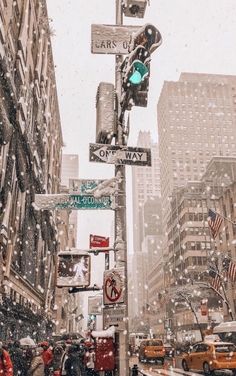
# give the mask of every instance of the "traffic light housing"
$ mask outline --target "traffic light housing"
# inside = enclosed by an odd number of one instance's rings
[[[121,106],[123,111],[130,110],[134,106],[146,107],[148,94],[150,70],[151,53],[160,46],[162,40],[160,32],[156,28],[156,27],[150,24],[146,24],[135,33],[133,34],[129,48],[129,54],[121,65],[122,75],[122,85]]]
[[[148,0],[124,0],[123,5],[123,11],[125,16],[128,17],[132,17],[143,18],[144,16]]]
[[[111,144],[113,137],[115,133],[116,117],[116,110],[115,112],[116,104],[116,99],[115,88],[112,83],[100,82],[97,90],[96,101],[96,143]]]

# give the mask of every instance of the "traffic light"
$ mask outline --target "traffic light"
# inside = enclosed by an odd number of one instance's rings
[[[147,100],[149,84],[150,69],[151,53],[160,46],[162,40],[160,32],[152,24],[146,24],[137,32],[133,34],[129,48],[129,54],[121,65],[122,75],[122,85],[121,106],[123,111],[131,109],[133,105],[136,106],[147,107]]]
[[[116,114],[115,110],[116,106],[116,98],[114,85],[112,83],[100,82],[97,90],[96,101],[96,143],[111,144],[115,131],[116,118]]]

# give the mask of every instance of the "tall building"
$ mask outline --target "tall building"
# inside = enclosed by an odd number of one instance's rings
[[[148,198],[152,198],[156,196],[160,196],[160,173],[159,164],[158,145],[151,140],[150,132],[143,131],[145,132],[140,131],[138,137],[137,146],[140,147],[150,148],[152,157],[152,167],[132,167],[132,176],[133,210],[133,236],[134,252],[140,252],[143,239],[144,235],[143,216],[143,207],[145,202]]]
[[[1,339],[18,338],[28,335],[33,336],[37,340],[46,338],[52,331],[52,311],[54,292],[55,253],[57,252],[57,231],[55,221],[55,213],[48,211],[37,211],[34,205],[36,193],[59,193],[61,160],[62,136],[53,59],[50,37],[51,33],[49,25],[45,0],[30,1],[26,0],[17,1],[9,0],[0,2],[0,16],[1,20],[0,37],[0,137],[0,220],[0,311],[2,326],[0,335]]]
[[[63,190],[63,186],[67,191],[69,188],[70,180],[74,180],[73,179],[77,180],[79,176],[79,156],[75,154],[62,154],[62,164],[61,185],[61,190]],[[69,246],[74,247],[76,247],[77,241],[77,224],[78,212],[75,210],[70,214],[69,219],[69,231],[71,231],[71,239],[73,239],[73,243],[69,244]]]
[[[138,316],[147,302],[148,304],[147,289],[147,281],[148,259],[149,254],[156,255],[152,249],[155,242],[154,238],[157,233],[158,224],[153,231],[153,224],[156,219],[157,201],[156,201],[160,195],[160,175],[159,164],[158,145],[151,140],[150,132],[144,132],[139,133],[137,145],[139,147],[151,148],[152,158],[152,167],[132,167],[132,182],[133,204],[133,234],[134,256],[133,254],[132,272],[131,270],[134,289],[132,293],[136,302],[135,307],[135,311],[129,314]],[[153,213],[153,208],[155,209]]]
[[[192,275],[197,274],[204,266],[207,254],[211,246],[207,228],[205,223],[207,216],[207,210],[209,206],[206,202],[206,194],[200,182],[211,159],[218,156],[236,157],[236,120],[235,116],[236,106],[236,76],[182,73],[178,82],[165,82],[157,105],[160,163],[161,192],[163,207],[163,222],[165,234],[163,253],[163,261],[165,268],[164,283],[166,287],[173,288],[179,277],[183,272],[192,270]],[[193,323],[193,319],[189,317],[186,323],[190,328]],[[164,307],[163,318],[167,314]],[[205,181],[206,185],[211,186],[210,182]],[[177,312],[176,313],[176,325],[178,325]]]
[[[182,73],[178,82],[165,82],[159,99],[157,108],[158,116],[158,126],[160,157],[161,189],[161,193],[163,204],[164,221],[166,226],[169,204],[169,200],[174,188],[184,186],[187,181],[199,180],[203,174],[207,164],[213,156],[236,156],[236,119],[235,115],[236,107],[236,76],[231,76],[203,74]]]
[[[81,312],[79,308],[81,302],[79,298],[79,294],[68,294],[68,288],[56,288],[55,295],[54,318],[56,323],[55,332],[56,334],[60,334],[78,331],[78,325]],[[77,231],[77,210],[57,210],[57,219],[59,251],[67,250],[76,247]],[[61,185],[60,189],[61,193],[69,193],[69,183],[71,179],[78,179],[79,173],[79,160],[78,155],[66,154],[62,154],[61,181]]]

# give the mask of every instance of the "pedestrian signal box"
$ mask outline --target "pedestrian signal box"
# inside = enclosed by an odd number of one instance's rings
[[[60,252],[57,256],[58,260],[57,265],[57,287],[85,287],[90,285],[90,255],[85,251],[74,249],[68,251],[64,251]]]

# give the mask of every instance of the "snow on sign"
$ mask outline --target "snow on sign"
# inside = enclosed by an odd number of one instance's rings
[[[119,305],[114,307],[104,307],[103,310],[103,321],[104,329],[108,329],[110,326],[114,326],[119,330],[124,330],[125,328],[125,324],[124,319],[126,315],[125,310],[126,312],[126,306],[122,305]]]
[[[112,304],[123,303],[124,301],[124,268],[116,268],[104,272],[104,282],[103,286],[104,292],[104,304]]]
[[[41,210],[62,209],[75,210],[98,209],[112,209],[113,204],[112,197],[108,195],[100,197],[96,197],[93,195],[62,194],[35,194],[35,202],[33,205],[36,210]]]
[[[97,54],[129,54],[128,49],[132,36],[132,34],[137,32],[140,28],[140,26],[129,26],[125,25],[119,26],[115,25],[91,24],[91,52]]]
[[[72,194],[84,195],[89,194],[94,191],[95,187],[96,188],[106,180],[94,179],[69,179],[69,193]]]
[[[89,296],[88,299],[88,314],[91,315],[101,315],[102,313],[102,295],[99,295],[95,296]]]
[[[114,145],[94,144],[90,144],[90,161],[95,162],[100,162],[114,164],[119,164],[124,165],[122,164],[141,166],[151,166],[151,150],[146,148],[132,147],[120,146]]]

